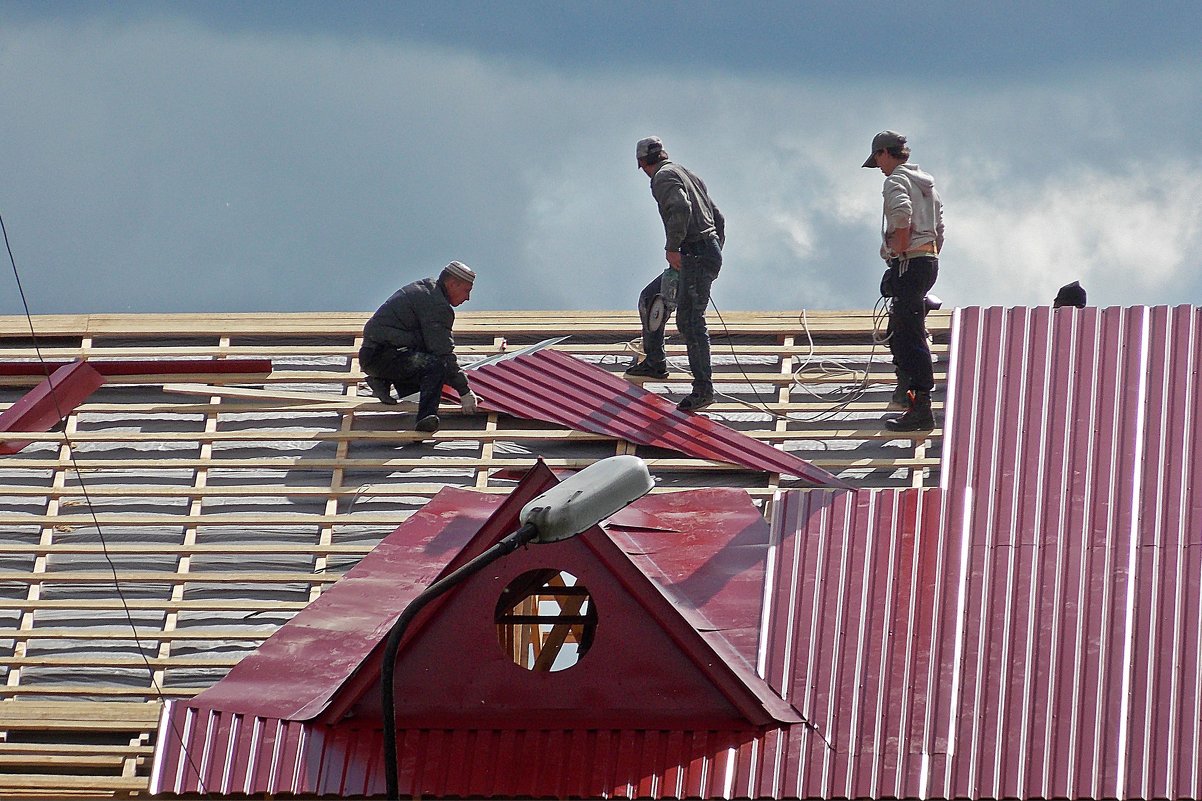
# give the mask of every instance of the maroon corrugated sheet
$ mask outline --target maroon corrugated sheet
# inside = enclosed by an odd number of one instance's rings
[[[674,404],[611,373],[561,352],[545,349],[490,364],[471,370],[471,386],[482,398],[484,407],[522,418],[541,420],[580,430],[618,438],[644,445],[672,450],[699,458],[794,476],[816,486],[850,488],[848,484],[816,466],[701,415],[679,412]]]
[[[945,440],[943,474],[948,486],[971,498],[970,519],[974,547],[970,551],[966,626],[982,636],[974,669],[966,672],[963,714],[978,716],[979,724],[949,774],[950,790],[1023,795],[1198,797],[1200,790],[1202,695],[1202,592],[1202,496],[1197,482],[1202,455],[1202,402],[1197,375],[1202,346],[1199,308],[1183,306],[1088,309],[966,309],[956,311],[953,367],[954,421]]]
[[[150,360],[116,360],[90,359],[85,363],[102,376],[121,376],[167,374],[200,374],[204,375],[225,374],[269,374],[272,370],[272,361],[268,359],[172,359]],[[70,364],[76,364],[81,362],[0,361],[0,376],[44,376],[48,370],[53,371]]]

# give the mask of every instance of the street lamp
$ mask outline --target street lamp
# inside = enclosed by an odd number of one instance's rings
[[[498,559],[531,542],[548,543],[568,539],[592,527],[649,492],[654,483],[643,460],[632,455],[621,455],[598,461],[541,494],[526,504],[519,514],[520,527],[462,566],[432,584],[411,601],[393,625],[386,641],[381,672],[384,758],[388,798],[399,797],[399,784],[396,748],[394,674],[399,645],[409,624],[424,607],[437,597]]]

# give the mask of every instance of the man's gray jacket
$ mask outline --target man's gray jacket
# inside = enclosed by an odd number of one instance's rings
[[[469,391],[468,381],[458,364],[454,351],[453,329],[455,312],[436,278],[427,278],[405,285],[386,300],[364,326],[364,340],[366,345],[383,345],[411,351],[428,353],[445,359],[447,382],[462,395]]]

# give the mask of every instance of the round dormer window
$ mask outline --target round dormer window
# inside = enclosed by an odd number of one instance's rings
[[[588,650],[594,637],[597,619],[595,605],[587,590],[572,574],[552,568],[524,572],[511,582],[502,592],[497,604],[495,616],[499,643],[506,654],[519,666],[534,671],[560,671],[574,666]]]

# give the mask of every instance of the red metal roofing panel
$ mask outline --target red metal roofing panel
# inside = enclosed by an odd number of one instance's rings
[[[766,678],[771,685],[784,687],[786,697],[817,726],[820,734],[798,727],[765,736],[765,757],[753,794],[774,797],[869,797],[922,795],[939,729],[933,718],[933,696],[949,689],[939,684],[940,606],[947,593],[949,549],[944,541],[942,498],[938,492],[783,493],[778,499],[773,524],[776,568],[770,580]]]
[[[612,519],[606,527],[611,539],[654,581],[682,614],[692,619],[699,630],[713,629],[721,632],[721,640],[733,647],[733,654],[753,670],[757,659],[765,561],[769,544],[769,528],[760,511],[743,491],[720,488],[648,496]]]
[[[1202,348],[1197,307],[1095,309],[963,309],[956,312],[951,387],[955,421],[948,424],[942,475],[948,487],[973,490],[971,521],[985,551],[972,550],[973,581],[968,599],[968,625],[981,631],[980,653],[994,658],[969,677],[974,708],[985,728],[968,744],[976,759],[957,765],[953,789],[1028,788],[1029,794],[1150,797],[1199,796],[1201,685],[1199,681],[1199,541],[1202,537],[1202,500],[1195,488],[1202,449],[1198,435],[1202,404],[1197,373]]]
[[[447,487],[385,539],[333,586],[281,628],[252,655],[236,665],[224,679],[196,696],[193,705],[284,719],[306,719],[317,715],[378,645],[394,619],[412,599],[436,579],[506,498]]]
[[[83,402],[97,389],[105,383],[105,378],[84,362],[74,362],[60,367],[0,415],[0,432],[45,432],[50,430]],[[0,438],[0,456],[17,453],[29,444],[28,440]]]
[[[702,415],[679,412],[672,403],[602,369],[561,352],[545,349],[494,362],[471,371],[472,388],[482,398],[485,407],[518,417],[541,420],[646,445],[678,451],[694,457],[795,476],[815,486],[850,488],[845,482],[806,461],[729,428]]]
[[[588,798],[726,798],[733,784],[727,771],[733,751],[749,742],[747,734],[642,730],[544,730],[534,731],[407,729],[398,732],[399,791],[403,797]],[[175,701],[165,705],[159,740],[175,729],[185,736],[188,746],[155,763],[150,786],[151,794],[283,794],[348,796],[384,794],[382,774],[378,767],[382,744],[379,731],[312,723],[298,723],[195,710]],[[199,772],[205,780],[190,779]]]

